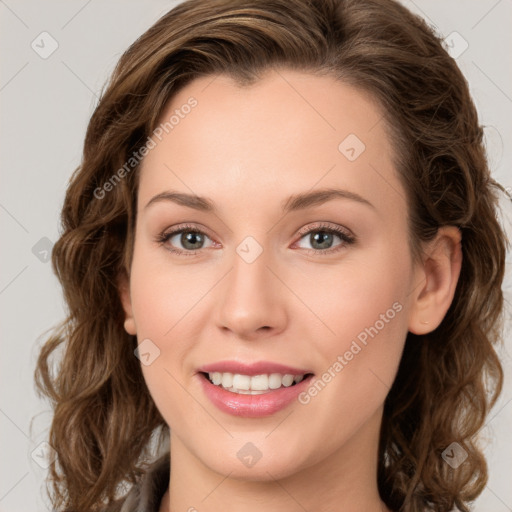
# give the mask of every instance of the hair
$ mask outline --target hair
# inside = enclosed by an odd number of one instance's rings
[[[441,226],[457,226],[462,234],[463,263],[453,302],[439,327],[427,335],[408,334],[397,377],[385,401],[378,457],[378,486],[383,501],[394,511],[465,511],[486,485],[488,470],[477,435],[501,390],[504,375],[494,347],[502,337],[503,297],[501,287],[504,274],[507,239],[497,216],[499,184],[492,179],[485,154],[483,134],[466,80],[434,31],[424,21],[393,0],[187,0],[169,11],[130,46],[117,64],[88,125],[81,163],[70,179],[62,209],[60,237],[53,249],[52,264],[61,284],[67,307],[67,318],[55,328],[39,354],[35,376],[38,392],[50,399],[54,413],[48,440],[57,453],[47,480],[52,483],[51,500],[56,510],[94,511],[119,500],[120,488],[138,483],[145,470],[151,442],[159,431],[161,438],[170,432],[150,395],[134,352],[137,337],[126,334],[118,285],[121,274],[129,275],[134,238],[139,165],[112,184],[112,176],[137,152],[153,132],[166,105],[179,90],[196,78],[225,73],[243,87],[257,82],[267,70],[290,69],[340,80],[370,95],[382,109],[395,152],[395,166],[406,193],[412,255],[421,256],[422,243],[433,239]],[[453,441],[464,447],[469,458],[454,470],[440,456]],[[109,192],[98,193],[110,179]]]

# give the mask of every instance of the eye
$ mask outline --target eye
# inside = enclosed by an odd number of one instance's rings
[[[299,241],[294,244],[307,251],[317,254],[331,254],[343,249],[348,245],[355,243],[355,238],[349,230],[340,226],[322,223],[299,230],[301,237]],[[168,231],[166,231],[158,235],[156,240],[159,244],[164,245],[166,249],[173,253],[181,255],[192,256],[203,249],[212,247],[216,245],[205,232],[193,225],[182,225]],[[309,247],[304,247],[299,244],[303,240],[311,245]]]
[[[171,252],[181,254],[194,255],[196,250],[197,251],[214,245],[210,238],[204,232],[193,226],[180,226],[172,230],[164,232],[158,236],[157,240],[161,245],[165,244],[167,249]],[[210,241],[210,245],[204,245],[208,240]]]
[[[302,235],[300,241],[303,240],[310,244],[310,247],[300,247],[317,254],[321,253],[328,254],[336,252],[355,242],[355,237],[347,230],[339,226],[327,224],[318,224],[301,230],[298,234]],[[340,241],[336,244],[336,238]]]

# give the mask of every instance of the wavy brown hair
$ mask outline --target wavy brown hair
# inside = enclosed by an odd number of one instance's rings
[[[395,164],[407,194],[411,252],[419,257],[423,241],[432,240],[440,226],[456,225],[462,233],[463,264],[454,300],[441,325],[427,336],[409,334],[396,380],[386,399],[380,439],[378,481],[381,497],[391,509],[403,512],[468,510],[468,504],[480,494],[487,482],[487,466],[475,438],[501,389],[503,376],[494,346],[500,339],[503,298],[501,288],[504,272],[506,237],[497,218],[498,184],[491,178],[483,145],[483,131],[463,75],[429,26],[394,0],[188,0],[164,15],[122,55],[88,124],[81,164],[70,179],[62,211],[62,233],[52,252],[53,267],[61,283],[68,309],[67,317],[41,348],[35,378],[39,391],[50,399],[55,412],[48,440],[58,455],[50,468],[51,498],[56,510],[95,511],[119,498],[122,488],[138,481],[146,468],[152,439],[163,439],[170,432],[147,390],[139,362],[133,354],[137,341],[123,330],[124,315],[118,291],[119,275],[129,274],[134,237],[138,169],[137,165],[104,194],[105,185],[152,133],[164,108],[174,94],[195,78],[224,73],[243,85],[253,84],[268,69],[288,68],[314,74],[332,76],[370,94],[383,109],[395,150]],[[466,449],[469,459],[453,470],[440,455],[454,440]]]

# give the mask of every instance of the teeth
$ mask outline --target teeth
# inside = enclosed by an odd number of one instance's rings
[[[268,390],[268,387],[269,379],[267,375],[259,375],[251,377],[250,382],[250,386],[252,390],[264,391]]]
[[[232,392],[244,394],[260,394],[283,387],[290,387],[294,382],[297,383],[303,381],[304,375],[297,375],[273,373],[274,374],[264,374],[253,376],[238,374],[215,372],[209,372],[208,376],[211,382],[215,385],[221,386],[225,389]]]
[[[233,374],[229,373],[226,373],[222,374],[222,379],[221,383],[224,388],[228,388],[232,386],[233,382]]]
[[[282,382],[282,378],[280,374],[271,374],[269,377],[269,382],[268,387],[271,389],[277,389],[281,387]]]
[[[251,386],[251,377],[245,375],[235,374],[233,377],[232,382],[232,386],[237,389],[240,390],[249,390]]]
[[[218,385],[222,383],[222,374],[219,372],[214,372],[209,374],[210,380],[214,383],[212,384]]]
[[[283,386],[288,387],[292,385],[294,380],[294,376],[293,375],[285,374],[282,379],[282,382]]]

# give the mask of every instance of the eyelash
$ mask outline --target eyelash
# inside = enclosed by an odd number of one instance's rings
[[[320,232],[337,235],[343,242],[332,248],[324,250],[312,249],[302,249],[310,253],[321,255],[326,255],[335,253],[349,245],[356,243],[356,238],[345,230],[339,227],[323,223],[305,229],[301,229],[298,233],[300,236],[299,240],[309,234],[316,232]],[[171,231],[165,231],[156,236],[156,242],[161,245],[166,244],[171,238],[177,234],[185,232],[191,232],[203,235],[208,236],[205,232],[192,225],[181,225]],[[179,255],[193,256],[203,249],[194,250],[180,250],[169,246],[165,248],[170,252]]]

